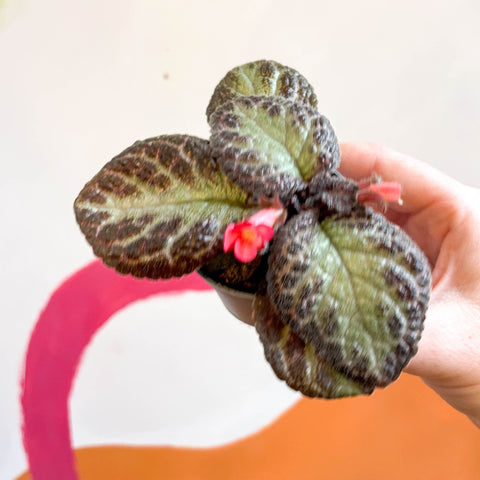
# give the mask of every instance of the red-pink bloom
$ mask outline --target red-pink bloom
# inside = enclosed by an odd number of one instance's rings
[[[225,253],[233,249],[235,257],[242,262],[249,262],[256,258],[257,252],[264,248],[265,244],[273,238],[274,228],[264,225],[253,225],[248,221],[235,224],[229,224],[225,232],[223,246]]]
[[[266,244],[273,238],[275,224],[284,222],[284,208],[267,208],[261,210],[251,217],[241,222],[229,224],[226,229],[223,240],[223,248],[225,252],[233,250],[235,257],[240,261],[245,263],[254,260],[258,252],[264,249]]]
[[[398,183],[392,182],[385,182],[379,181],[379,182],[359,184],[359,190],[357,194],[357,199],[359,203],[375,202],[379,202],[384,204],[389,203],[396,203],[401,205],[403,203],[401,197],[401,187]]]

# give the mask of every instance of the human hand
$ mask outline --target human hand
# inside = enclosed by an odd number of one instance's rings
[[[462,184],[425,163],[377,145],[361,143],[342,143],[341,148],[341,164],[339,170],[344,176],[357,180],[369,177],[375,172],[385,181],[398,182],[402,187],[403,205],[390,204],[386,214],[387,218],[404,229],[426,254],[432,268],[432,291],[424,329],[417,353],[405,368],[406,372],[419,376],[446,401],[456,409],[465,414],[480,428],[480,194],[480,190]]]

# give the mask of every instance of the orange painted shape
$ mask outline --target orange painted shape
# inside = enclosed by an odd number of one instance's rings
[[[212,449],[196,449],[165,447],[140,447],[114,446],[79,448],[76,452],[77,466],[81,480],[208,480],[387,480],[421,479],[426,480],[478,480],[480,476],[480,432],[467,418],[453,410],[416,377],[403,375],[401,379],[386,389],[375,392],[372,396],[330,401],[303,399],[267,428],[238,442]],[[16,480],[30,480],[30,475],[24,474]]]

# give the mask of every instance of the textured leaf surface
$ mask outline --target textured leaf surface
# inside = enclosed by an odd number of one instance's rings
[[[358,186],[354,181],[344,178],[335,171],[330,174],[324,175],[318,175],[313,178],[309,184],[308,189],[308,194],[304,204],[306,208],[316,208],[322,210],[322,216],[325,216],[337,213],[344,214],[350,214],[354,209],[357,204],[357,198]]]
[[[153,138],[136,143],[109,162],[82,190],[75,202],[76,218],[84,234],[98,256],[122,273],[130,273],[138,277],[166,278],[191,272],[222,251],[221,242],[226,225],[244,218],[250,212],[247,195],[226,178],[212,159],[208,142],[194,137],[172,135]]]
[[[388,222],[380,215],[360,209],[349,217],[331,216],[319,223],[313,211],[304,212],[280,229],[274,240],[269,260],[268,293],[276,311],[284,322],[306,343],[311,343],[318,356],[339,372],[362,383],[366,389],[376,386],[384,386],[395,379],[416,350],[427,306],[430,286],[430,272],[427,260],[419,249],[403,231]]]
[[[228,101],[241,96],[273,96],[282,97],[299,103],[309,105],[316,110],[317,100],[313,89],[305,78],[295,70],[273,61],[259,60],[235,68],[229,71],[216,88],[207,109],[207,118],[209,119],[216,109]]]
[[[367,388],[360,382],[355,381],[340,373],[319,357],[311,343],[304,343],[298,335],[293,332],[288,325],[283,324],[267,296],[257,295],[254,301],[254,322],[261,341],[263,343],[265,356],[278,377],[286,382],[292,388],[301,392],[305,395],[312,397],[336,398],[372,392],[373,388]]]
[[[339,163],[339,149],[336,137],[328,120],[312,108],[280,98],[268,97],[240,97],[225,104],[215,112],[211,119],[212,133],[211,141],[213,152],[224,172],[244,189],[250,192],[269,196],[278,195],[287,195],[306,187],[306,182],[316,174],[336,168]]]

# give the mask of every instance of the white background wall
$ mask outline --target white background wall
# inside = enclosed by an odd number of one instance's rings
[[[216,83],[232,67],[251,60],[270,58],[300,70],[316,88],[320,111],[330,118],[340,140],[369,140],[384,143],[429,162],[462,181],[480,187],[480,28],[480,3],[474,0],[405,0],[397,1],[369,0],[241,0],[150,0],[4,0],[0,7],[0,404],[0,478],[9,480],[26,468],[19,432],[18,379],[26,343],[37,316],[52,290],[63,278],[94,258],[74,221],[72,202],[84,183],[112,157],[136,140],[163,133],[186,133],[208,137],[204,111]],[[75,445],[110,442],[199,445],[212,445],[244,435],[270,420],[298,397],[277,381],[264,361],[256,334],[223,311],[213,294],[192,294],[183,301],[154,299],[124,310],[101,331],[88,350],[75,386],[71,406]],[[183,339],[180,347],[171,338]],[[191,356],[181,353],[188,346]]]

